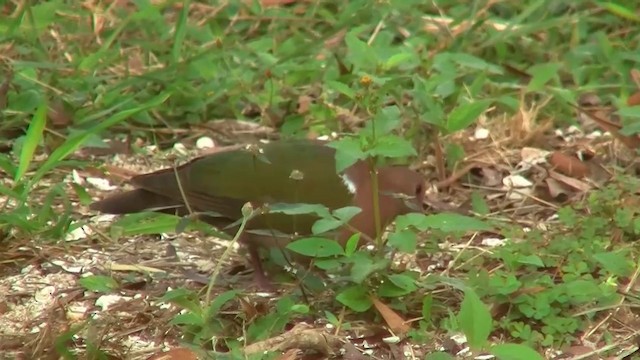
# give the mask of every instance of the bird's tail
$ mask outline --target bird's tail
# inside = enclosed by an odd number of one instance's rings
[[[176,209],[184,207],[183,203],[162,195],[158,194],[142,189],[136,189],[134,190],[125,192],[114,195],[102,200],[95,202],[90,205],[90,209],[104,213],[113,214],[124,214],[135,213],[145,211],[156,211],[169,213],[175,211]]]

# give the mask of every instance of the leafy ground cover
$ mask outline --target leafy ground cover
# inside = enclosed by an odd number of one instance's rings
[[[254,1],[92,1],[53,1],[7,1],[1,4],[0,46],[3,74],[0,83],[0,196],[0,351],[9,358],[110,358],[121,359],[262,358],[285,359],[326,357],[400,359],[498,358],[503,359],[576,358],[634,358],[638,349],[638,213],[636,153],[639,94],[638,9],[625,2],[481,1]],[[243,250],[204,225],[146,213],[118,218],[89,212],[88,203],[124,186],[131,175],[170,166],[214,148],[261,139],[334,136],[344,160],[368,155],[411,164],[428,180],[428,214],[400,216],[377,251],[298,243],[296,251],[315,255],[315,272],[287,271],[272,263],[281,290],[276,295],[253,292]],[[339,223],[338,213],[325,221]]]

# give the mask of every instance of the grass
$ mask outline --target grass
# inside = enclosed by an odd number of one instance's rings
[[[363,335],[377,357],[401,356],[429,359],[453,358],[468,345],[475,355],[488,351],[502,358],[540,359],[558,351],[575,357],[632,355],[635,351],[638,265],[635,151],[608,136],[588,137],[594,126],[577,117],[575,106],[590,92],[602,99],[594,111],[620,110],[622,133],[634,136],[637,111],[628,100],[639,90],[633,74],[639,59],[638,9],[623,2],[579,2],[563,4],[547,0],[466,2],[444,0],[427,3],[416,1],[248,1],[240,2],[152,1],[73,2],[59,1],[5,1],[0,8],[4,20],[0,25],[0,111],[0,158],[2,210],[0,214],[0,307],[6,315],[0,325],[0,351],[32,357],[145,358],[165,347],[231,357],[295,359],[296,350],[338,351],[346,335]],[[92,198],[105,195],[95,180],[107,177],[119,186],[129,171],[144,172],[181,161],[201,151],[195,144],[202,136],[211,137],[218,146],[264,138],[312,137],[340,133],[339,149],[352,149],[397,161],[412,160],[438,190],[429,201],[436,215],[400,217],[386,244],[396,254],[392,263],[369,252],[334,248],[333,259],[316,259],[316,265],[335,275],[324,289],[313,276],[303,281],[308,292],[287,284],[276,298],[265,298],[241,290],[239,285],[213,287],[207,302],[198,284],[185,282],[186,264],[197,263],[208,274],[215,266],[210,259],[224,261],[228,281],[242,271],[242,257],[219,260],[227,243],[211,238],[211,229],[196,224],[177,236],[178,261],[151,234],[169,233],[185,224],[174,218],[144,215],[125,217],[112,224],[86,209]],[[570,156],[569,165],[556,159],[529,166],[521,162],[532,149]],[[117,295],[123,304],[100,309],[100,317],[88,316],[107,295]],[[276,351],[269,341],[286,333],[293,351]],[[516,175],[531,183],[515,190],[504,183]],[[344,348],[354,356],[364,350],[362,344],[353,340]],[[30,280],[55,287],[51,298]],[[573,174],[574,162],[589,169],[582,175]],[[460,333],[467,339],[459,343],[449,340]],[[478,130],[488,130],[488,137],[477,138]],[[584,133],[569,133],[572,124]],[[20,311],[32,306],[35,316]]]

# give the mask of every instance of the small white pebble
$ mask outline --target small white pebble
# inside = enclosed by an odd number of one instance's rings
[[[103,295],[98,298],[95,303],[96,306],[101,307],[103,312],[104,311],[121,300],[128,300],[128,298],[119,295],[107,294],[108,295]]]
[[[574,125],[571,125],[567,130],[568,133],[571,134],[577,134],[581,133],[581,129],[578,127]]]
[[[495,357],[494,355],[490,354],[486,354],[482,355],[479,355],[474,358],[474,359],[479,360],[485,360],[494,359]]]
[[[66,234],[65,239],[65,241],[76,241],[84,239],[88,236],[92,234],[92,230],[90,227],[86,226],[81,226],[77,228]]]
[[[181,154],[185,155],[188,153],[187,149],[185,145],[179,142],[174,144],[173,149],[177,152]]]
[[[93,177],[86,177],[86,182],[90,184],[96,188],[103,191],[111,191],[117,189],[117,187],[110,184],[109,180],[101,178]]]
[[[490,247],[495,247],[504,245],[506,243],[506,239],[494,238],[487,238],[482,240],[482,245]]]
[[[486,139],[488,138],[490,133],[488,129],[480,127],[478,127],[477,129],[476,127],[474,134],[474,138],[477,140],[481,140]]]
[[[66,314],[66,318],[71,321],[74,322],[78,322],[84,319],[85,315],[88,311],[88,307],[84,305],[80,304],[72,304],[68,306],[67,307]]]
[[[520,188],[527,188],[533,186],[533,183],[529,180],[522,176],[518,175],[510,175],[503,178],[503,184],[507,189]]]
[[[603,136],[603,134],[600,130],[596,130],[590,133],[585,136],[587,139],[596,139]]]
[[[388,337],[382,338],[383,342],[390,344],[395,344],[400,342],[400,338],[397,336],[390,336]]]
[[[205,137],[200,137],[196,142],[196,148],[201,150],[205,149],[209,149],[215,147],[215,144],[213,140],[209,137],[203,136]]]
[[[456,344],[461,345],[467,342],[467,339],[465,335],[463,334],[455,334],[450,337]]]
[[[84,185],[84,180],[75,169],[72,172],[72,178],[74,183],[82,185],[83,183]]]
[[[511,191],[507,194],[507,198],[510,200],[522,200],[532,195],[534,191],[530,188],[518,188],[517,191]]]

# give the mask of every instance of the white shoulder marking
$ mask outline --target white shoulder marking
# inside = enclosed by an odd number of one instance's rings
[[[343,183],[347,188],[347,189],[351,194],[355,194],[357,190],[357,188],[354,182],[345,174],[341,174],[340,177]]]

